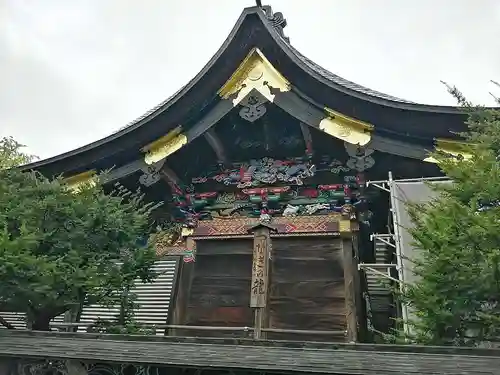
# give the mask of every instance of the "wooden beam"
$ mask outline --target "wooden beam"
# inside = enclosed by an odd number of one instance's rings
[[[229,99],[224,99],[218,102],[214,108],[210,110],[207,114],[189,129],[186,133],[187,138],[189,143],[203,134],[214,126],[225,116],[234,108],[234,106],[231,98],[227,98]]]
[[[294,91],[282,92],[276,90],[273,104],[301,122],[305,125],[318,129],[321,121],[324,117],[324,113],[319,104],[311,103],[311,99],[300,96]],[[387,137],[383,137],[373,133],[370,147],[374,150],[395,155],[420,160],[425,160],[428,156],[428,151],[425,147]],[[219,120],[229,113],[234,107],[231,99],[226,99],[220,101],[213,109],[188,130],[186,131],[187,143],[189,144],[195,139],[204,134],[219,122]],[[123,166],[118,166],[111,171],[107,177],[105,182],[109,183],[125,177],[141,169],[144,165],[143,156],[141,158]]]
[[[306,148],[306,152],[309,156],[313,154],[313,148],[312,137],[308,125],[303,123],[304,122],[300,122],[300,126],[304,141]]]
[[[216,154],[219,163],[221,163],[225,165],[229,164],[223,144],[213,128],[208,130],[203,134],[205,138]]]
[[[166,182],[171,189],[172,193],[180,194],[180,185],[181,181],[174,171],[165,164],[164,164],[161,170],[160,171],[160,175],[162,179]]]
[[[264,145],[266,152],[269,152],[273,147],[271,133],[269,121],[266,121],[268,120],[264,118],[263,120],[264,138]]]

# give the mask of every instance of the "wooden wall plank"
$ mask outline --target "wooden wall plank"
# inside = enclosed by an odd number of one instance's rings
[[[197,248],[197,255],[219,255],[242,254],[252,254],[252,247],[247,244],[251,243],[252,239],[248,239],[244,240],[240,239],[225,239],[221,240],[213,239],[208,240],[199,240],[203,244],[201,248]]]
[[[267,338],[307,340],[344,340],[343,332],[346,328],[346,314],[344,273],[341,240],[327,237],[297,237],[285,239],[273,239],[273,269],[270,302],[270,327],[275,328],[305,330],[340,331],[339,335],[306,335],[269,333]]]
[[[186,321],[187,325],[204,326],[235,327],[253,326],[253,319],[252,310],[249,305],[252,261],[252,239],[234,241],[224,240],[197,240],[197,254],[190,294]],[[216,331],[190,331],[190,335],[203,336],[231,336],[242,337],[244,333],[238,332]]]
[[[276,296],[287,297],[287,296],[294,297],[308,297],[317,292],[319,296],[333,298],[338,298],[343,299],[345,296],[345,291],[342,289],[344,285],[344,280],[342,276],[335,280],[320,280],[294,281],[296,280],[288,281],[274,282],[271,289],[271,294]]]

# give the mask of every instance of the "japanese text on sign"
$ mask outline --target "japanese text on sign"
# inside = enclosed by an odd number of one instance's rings
[[[267,293],[267,261],[266,257],[268,242],[267,236],[259,236],[254,239],[252,274],[251,293],[251,299],[250,303],[251,307],[263,307],[266,305]]]

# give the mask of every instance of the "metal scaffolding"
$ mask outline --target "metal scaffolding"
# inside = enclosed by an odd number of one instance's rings
[[[447,177],[437,177],[419,178],[394,180],[392,172],[388,172],[388,180],[372,181],[367,181],[367,186],[373,186],[389,194],[391,218],[392,218],[388,226],[388,233],[384,234],[372,234],[370,238],[372,242],[379,241],[394,249],[396,259],[396,263],[385,264],[377,263],[362,263],[358,265],[358,269],[367,271],[397,283],[401,291],[402,291],[406,278],[404,274],[405,270],[403,266],[403,250],[401,242],[401,220],[398,212],[395,208],[397,204],[397,198],[395,192],[395,183],[409,183],[414,182],[416,183],[438,181],[446,181]],[[405,333],[408,333],[408,306],[405,304],[401,304],[401,316],[403,320],[403,328]],[[398,278],[391,276],[391,269],[396,269],[398,274]],[[382,268],[386,272],[381,272]]]

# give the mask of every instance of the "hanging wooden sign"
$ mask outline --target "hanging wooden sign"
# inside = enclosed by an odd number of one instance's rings
[[[269,236],[260,234],[254,237],[253,259],[252,270],[251,293],[250,306],[256,308],[265,307],[267,302],[268,276],[269,252],[268,254]]]

